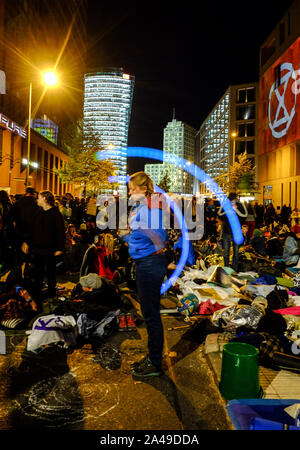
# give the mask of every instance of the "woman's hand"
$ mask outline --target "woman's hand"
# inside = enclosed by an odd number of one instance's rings
[[[118,236],[124,236],[130,233],[130,230],[128,229],[126,230],[119,230],[118,232]]]

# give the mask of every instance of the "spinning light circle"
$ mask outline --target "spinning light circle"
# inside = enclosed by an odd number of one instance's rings
[[[239,221],[230,201],[215,181],[201,169],[199,167],[188,161],[175,155],[169,154],[160,150],[142,147],[127,147],[127,157],[138,157],[149,158],[161,161],[167,161],[172,164],[177,166],[189,173],[199,181],[205,184],[208,188],[215,196],[219,202],[225,213],[231,226],[234,242],[239,245],[243,243],[244,239]],[[108,153],[104,150],[96,153],[96,158],[99,160],[109,159]],[[109,177],[113,179],[117,177]]]
[[[166,282],[162,284],[161,291],[161,295],[169,289],[175,283],[177,279],[180,275],[183,270],[187,260],[189,252],[189,236],[187,227],[186,222],[178,205],[174,202],[172,200],[165,191],[158,187],[159,186],[154,185],[155,192],[163,194],[166,201],[174,213],[178,221],[178,222],[182,224],[181,233],[182,231],[182,249],[179,261],[174,271],[170,277]],[[108,180],[112,183],[116,183],[120,181],[120,178],[117,176],[111,176]],[[126,176],[126,182],[129,182],[130,176]]]
[[[161,291],[161,295],[169,289],[175,283],[177,279],[180,275],[183,270],[187,260],[189,252],[189,236],[187,226],[184,218],[181,211],[176,202],[173,202],[171,198],[166,194],[164,190],[155,185],[155,191],[164,194],[166,200],[168,204],[173,211],[179,223],[182,222],[182,230],[181,228],[182,236],[182,249],[179,261],[174,271],[170,277],[162,286]]]
[[[243,243],[244,239],[239,221],[230,201],[216,182],[201,169],[197,166],[181,157],[163,152],[161,150],[142,147],[127,147],[127,157],[138,157],[149,158],[161,161],[167,161],[172,164],[177,166],[189,173],[199,181],[205,184],[218,200],[226,215],[231,226],[234,242],[239,245]],[[183,269],[188,256],[189,244],[189,239],[186,239],[188,232],[185,220],[178,206],[174,203],[174,213],[178,219],[182,224],[182,240],[183,246],[181,256],[177,267],[171,276],[162,287],[161,293],[163,293],[173,285]],[[100,160],[110,159],[108,154],[105,150],[96,152],[96,158]],[[164,193],[168,204],[172,207],[172,202],[169,196],[161,190],[159,192]],[[109,177],[109,182],[117,182],[119,177]],[[127,176],[125,181],[129,182],[130,176]]]

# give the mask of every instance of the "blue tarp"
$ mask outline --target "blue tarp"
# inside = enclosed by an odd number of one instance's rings
[[[238,400],[230,400],[226,406],[229,416],[236,430],[275,430],[292,429],[300,431],[300,428],[295,427],[295,419],[284,411],[285,408],[296,403],[300,403],[300,400],[290,399],[285,400],[269,399],[240,399]]]

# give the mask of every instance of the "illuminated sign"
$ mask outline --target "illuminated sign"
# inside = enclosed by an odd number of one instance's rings
[[[32,128],[37,132],[53,143],[57,144],[58,128],[58,127],[55,123],[50,120],[39,119],[35,119],[32,123]]]
[[[292,143],[300,139],[300,125],[299,121],[300,107],[300,71],[299,63],[300,45],[300,37],[296,42],[264,73],[260,79],[260,98],[259,121],[259,153],[266,153],[275,149]]]
[[[0,94],[6,94],[6,76],[4,71],[0,70]]]
[[[16,133],[23,138],[27,138],[27,134],[24,128],[23,128],[10,119],[5,116],[5,115],[0,113],[0,126],[1,126],[15,133]]]
[[[263,197],[264,201],[267,200],[272,200],[272,186],[270,185],[266,186],[264,186],[263,193]]]

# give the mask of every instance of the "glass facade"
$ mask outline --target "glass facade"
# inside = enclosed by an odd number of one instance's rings
[[[193,179],[192,175],[183,170],[179,167],[169,164],[172,160],[172,155],[182,158],[194,164],[195,144],[195,140],[196,130],[183,122],[174,119],[168,123],[164,130],[164,140],[163,144],[164,152],[164,162],[169,166],[168,170],[171,181],[171,191],[178,193],[192,194],[193,190]]]
[[[168,123],[164,130],[163,149],[164,153],[163,164],[145,164],[145,172],[149,174],[155,184],[158,184],[167,171],[171,182],[170,191],[179,194],[192,194],[193,190],[193,179],[192,175],[188,173],[180,167],[175,166],[172,162],[172,156],[174,155],[179,158],[182,158],[194,164],[195,142],[196,130],[183,122],[174,119]]]
[[[165,164],[145,164],[145,169],[144,167],[145,172],[149,175],[154,184],[158,185],[163,177],[165,173],[166,169]]]
[[[122,69],[108,69],[102,72],[92,73],[85,74],[84,80],[85,84],[84,89],[84,132],[85,136],[90,132],[100,136],[102,146],[108,152],[110,159],[114,162],[116,169],[116,173],[120,178],[118,191],[125,194],[126,190],[127,160],[127,146],[134,85],[134,77],[125,73]]]
[[[238,160],[238,156],[246,151],[248,157],[251,163],[252,167],[255,166],[257,122],[257,84],[230,86],[220,100],[202,124],[199,131],[199,142],[197,145],[197,162],[200,168],[206,172],[213,179],[217,177],[224,176],[224,182],[228,175],[229,167],[233,164],[233,159]],[[209,192],[204,184],[200,184],[200,193],[205,194]],[[198,192],[198,183],[195,186],[195,192]],[[235,138],[231,133],[236,132]]]
[[[225,173],[227,173],[229,165],[229,134],[230,112],[230,97],[229,93],[226,93],[219,103],[201,126],[200,133],[200,168],[204,170],[210,177],[214,178]]]

